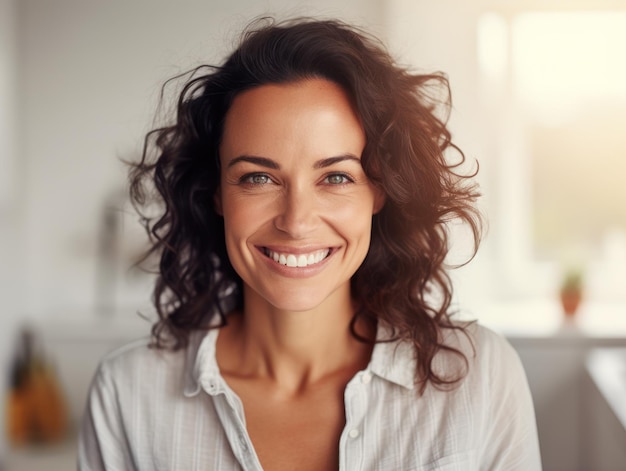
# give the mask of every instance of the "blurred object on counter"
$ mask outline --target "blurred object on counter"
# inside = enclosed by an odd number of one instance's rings
[[[560,296],[561,302],[565,316],[571,318],[576,314],[583,297],[583,274],[581,269],[570,268],[565,273],[560,292]]]
[[[54,369],[41,350],[37,345],[37,338],[32,330],[25,327],[21,331],[10,370],[9,390],[7,395],[6,414],[7,437],[12,446],[21,446],[35,444],[46,444],[56,442],[65,438],[68,427],[68,422],[66,406]]]

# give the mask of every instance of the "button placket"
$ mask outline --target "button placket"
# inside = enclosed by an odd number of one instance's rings
[[[239,440],[241,447],[244,452],[247,452],[249,448],[248,445],[245,433],[242,429],[240,429],[238,435]]]
[[[365,414],[367,407],[367,395],[368,385],[371,381],[372,377],[371,373],[365,371],[354,378],[348,385],[345,392],[346,424],[343,437],[340,443],[340,455],[342,458],[340,462],[340,469],[345,470],[357,470],[362,468],[363,453],[364,427]]]
[[[360,423],[362,424],[363,418],[367,393],[367,387],[371,382],[372,378],[372,374],[367,370],[360,373],[360,384],[357,388],[355,384],[352,400],[353,405],[354,404],[352,416],[356,418],[357,416]],[[348,435],[351,439],[357,439],[361,434],[359,427],[354,427],[349,430]]]
[[[232,450],[236,458],[243,469],[260,471],[261,467],[248,436],[244,423],[243,410],[239,400],[228,387],[220,389],[221,394],[214,396],[216,408]],[[207,389],[210,386],[207,381]]]
[[[237,418],[234,409],[233,412],[234,416],[233,419],[237,424],[237,434],[240,446],[240,462],[245,470],[261,470],[258,459],[253,451],[251,443],[248,438],[247,432],[241,421]]]

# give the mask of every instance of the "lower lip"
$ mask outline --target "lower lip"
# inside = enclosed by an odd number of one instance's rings
[[[335,250],[331,248],[328,255],[318,263],[304,267],[290,267],[276,262],[265,254],[263,248],[257,248],[259,254],[267,265],[275,272],[283,276],[294,278],[305,278],[315,276],[323,270],[330,259],[334,255]]]

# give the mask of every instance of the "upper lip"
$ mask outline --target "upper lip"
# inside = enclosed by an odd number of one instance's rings
[[[266,245],[261,246],[256,246],[261,250],[267,249],[273,252],[296,255],[307,254],[318,251],[322,250],[333,249],[333,246],[308,246],[290,247],[284,246]]]

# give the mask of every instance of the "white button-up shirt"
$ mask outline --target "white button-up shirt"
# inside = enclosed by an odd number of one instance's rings
[[[412,346],[401,342],[376,343],[368,368],[357,373],[347,386],[344,395],[346,423],[340,439],[339,470],[443,470],[447,471],[498,470],[536,471],[541,468],[533,406],[525,375],[517,354],[502,337],[481,326],[473,325],[467,328],[474,347],[463,334],[449,333],[445,342],[460,349],[468,356],[469,368],[465,377],[453,390],[441,391],[429,385],[423,395],[419,395],[415,382],[415,362]],[[219,329],[193,334],[188,348],[177,352],[147,348],[147,341],[138,342],[116,351],[104,358],[92,384],[79,441],[79,470],[258,470],[262,469],[247,431],[242,403],[221,376],[215,356],[215,347]],[[436,371],[453,374],[465,367],[457,355],[441,351],[434,361]],[[379,328],[378,337],[384,338],[387,329]]]

